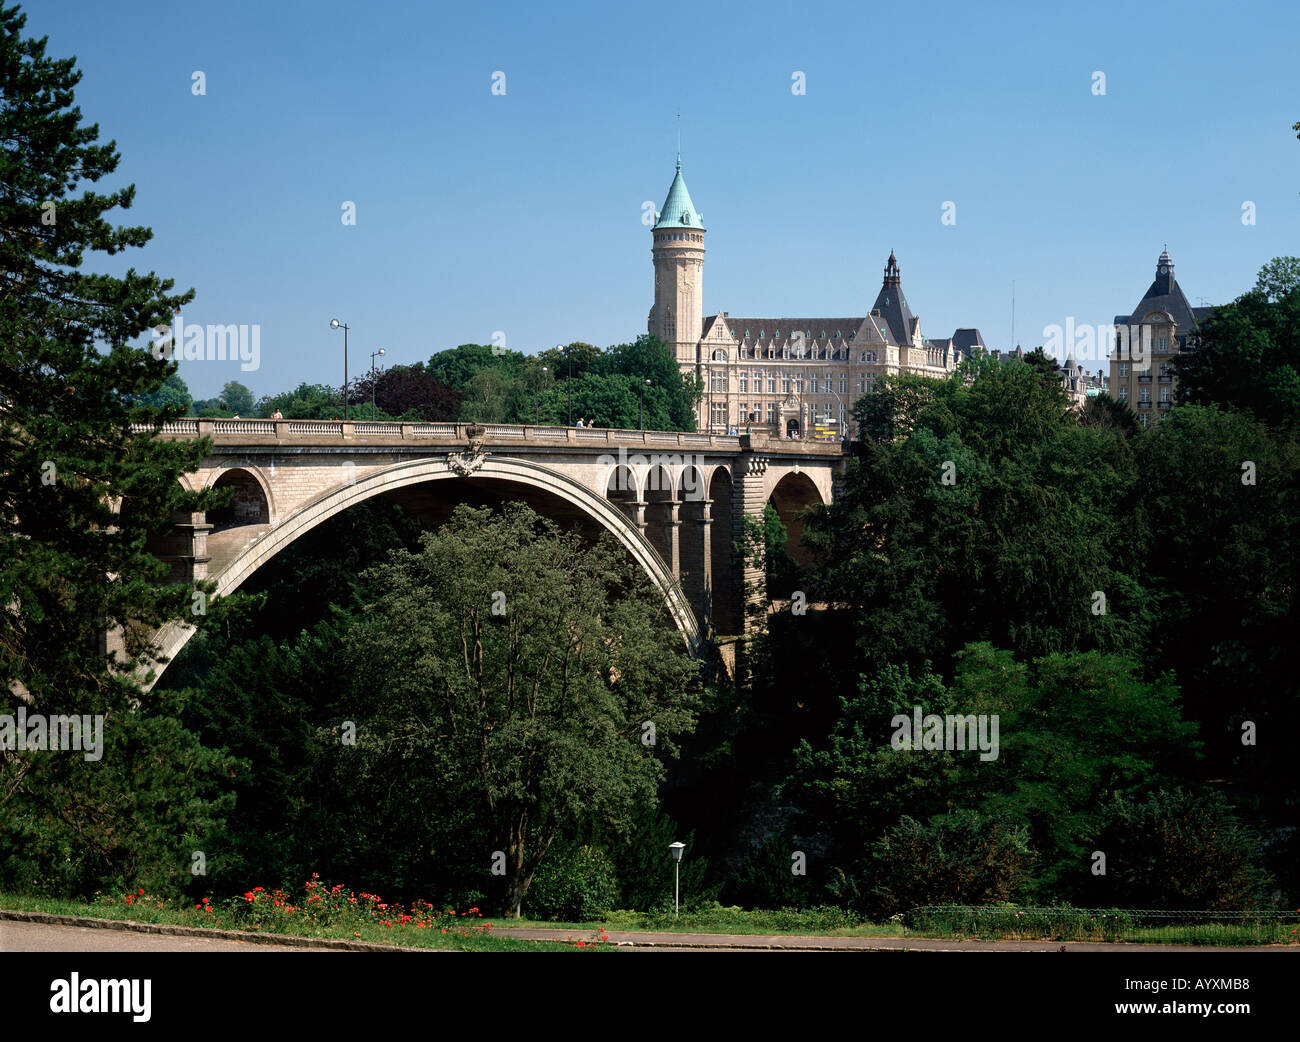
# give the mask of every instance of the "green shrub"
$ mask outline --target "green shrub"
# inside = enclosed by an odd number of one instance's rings
[[[1257,863],[1259,844],[1255,836],[1239,822],[1227,801],[1217,793],[1198,795],[1181,790],[1161,790],[1141,802],[1120,797],[1111,803],[1092,847],[1106,854],[1106,875],[1094,877],[1096,900],[1131,908],[1209,910],[1251,910],[1260,906],[1269,876]]]
[[[865,870],[867,879],[845,878],[841,887],[875,914],[884,917],[921,905],[948,904],[978,905],[1011,902],[1028,880],[1033,859],[1023,827],[968,812],[937,816],[925,825],[905,815],[877,841]]]
[[[525,913],[531,918],[564,921],[586,921],[604,917],[616,903],[619,893],[618,880],[613,862],[601,848],[587,845],[567,845],[551,852],[540,867],[524,898]]]

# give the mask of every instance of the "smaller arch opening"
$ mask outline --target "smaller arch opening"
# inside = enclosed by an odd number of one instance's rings
[[[243,469],[232,469],[221,474],[213,485],[214,489],[234,489],[228,506],[208,511],[207,521],[214,526],[214,531],[246,525],[269,524],[269,505],[261,485],[253,475]]]

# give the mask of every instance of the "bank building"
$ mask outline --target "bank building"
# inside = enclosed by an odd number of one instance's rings
[[[697,430],[720,433],[761,425],[781,437],[856,436],[849,413],[855,400],[869,391],[880,376],[903,373],[942,377],[984,342],[977,328],[959,328],[947,339],[926,338],[902,291],[899,265],[892,250],[885,267],[881,288],[868,314],[837,317],[732,317],[726,310],[704,317],[702,282],[706,230],[684,182],[679,154],[674,179],[653,225],[654,302],[649,314],[648,330],[669,345],[683,371],[698,373],[705,389],[697,415]]]

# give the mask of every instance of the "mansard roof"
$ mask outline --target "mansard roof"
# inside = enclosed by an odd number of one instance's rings
[[[974,328],[958,328],[954,333],[952,340],[955,347],[963,354],[970,355],[975,347],[983,348],[986,346],[978,329]]]
[[[833,346],[854,341],[864,322],[862,317],[836,318],[749,318],[727,315],[724,320],[733,336],[748,344],[782,348],[787,345],[795,346],[795,332],[802,333],[803,342],[809,346],[830,342]],[[712,327],[712,322],[705,326],[706,334]]]

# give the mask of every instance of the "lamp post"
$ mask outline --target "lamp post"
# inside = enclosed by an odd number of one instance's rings
[[[375,356],[383,357],[387,354],[385,349],[381,349],[371,353],[372,363],[371,375],[372,405],[372,422],[374,421],[376,409],[375,406]]]
[[[646,378],[641,388],[639,415],[639,427],[643,432],[644,428],[644,398],[645,388],[651,384],[650,378]]]
[[[348,377],[348,351],[347,344],[348,332],[350,327],[346,324],[341,323],[336,319],[332,319],[329,326],[333,329],[343,328],[345,336],[345,377],[343,387],[344,422],[348,420],[348,397],[347,393]]]
[[[535,426],[540,424],[539,411],[539,392],[540,382],[544,380],[544,375],[549,371],[544,365],[541,369],[542,377],[539,378],[538,384],[535,385]]]
[[[674,861],[675,877],[674,908],[674,915],[676,919],[679,912],[679,895],[680,889],[679,874],[680,864],[684,849],[684,844],[680,842],[674,842],[668,846]]]
[[[832,389],[828,382],[828,389],[836,398],[840,406],[841,412],[845,412],[843,401],[839,394]],[[842,439],[847,421],[844,423],[836,423],[840,429],[839,432]],[[829,406],[827,409],[827,418],[829,421]]]
[[[557,345],[557,348],[562,346],[565,354],[567,365],[567,374],[566,385],[568,400],[568,426],[573,427],[572,408],[572,367],[571,350],[570,345]]]

